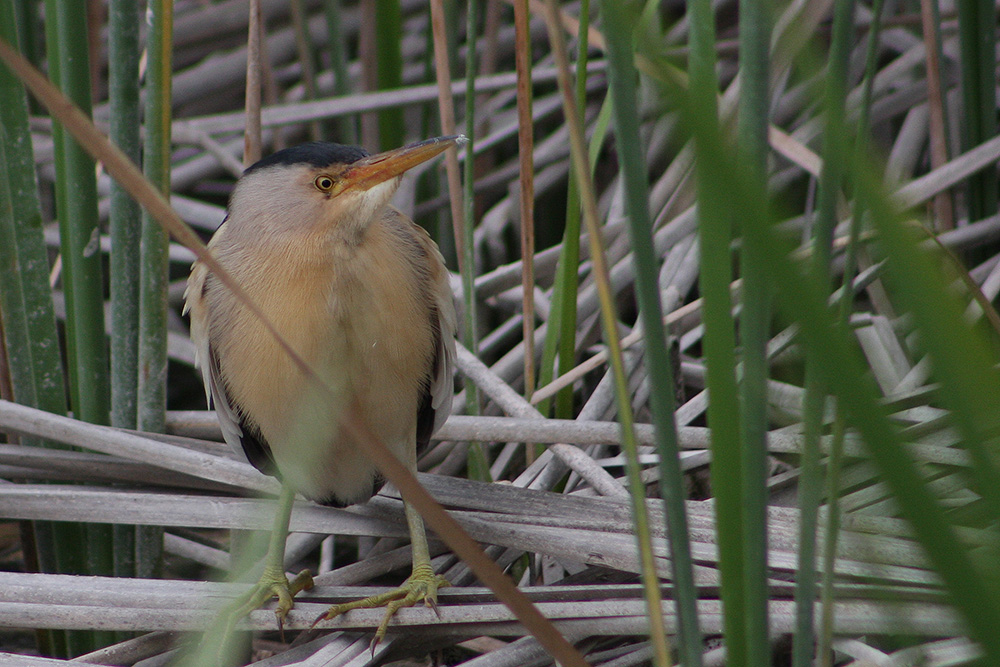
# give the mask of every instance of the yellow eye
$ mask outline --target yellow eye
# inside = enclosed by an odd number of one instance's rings
[[[323,192],[329,192],[333,188],[335,183],[333,179],[326,175],[320,175],[313,181],[316,188]]]

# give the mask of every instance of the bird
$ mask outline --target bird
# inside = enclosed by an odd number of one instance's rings
[[[267,318],[309,371],[305,371],[258,318],[202,261],[194,262],[186,287],[184,312],[190,314],[190,333],[209,402],[214,405],[225,441],[259,470],[282,480],[276,516],[261,578],[230,612],[242,616],[277,596],[276,616],[280,628],[298,592],[313,585],[306,571],[289,581],[282,565],[290,515],[296,492],[321,504],[341,507],[366,501],[385,483],[365,451],[367,445],[340,426],[348,410],[413,473],[419,451],[450,414],[454,387],[456,314],[444,259],[430,235],[390,203],[404,172],[464,142],[463,135],[438,137],[372,155],[360,147],[328,142],[311,142],[280,150],[246,168],[231,194],[226,218],[209,243],[209,252]],[[387,607],[372,644],[380,642],[396,609],[421,603],[436,609],[437,590],[449,583],[432,569],[424,524],[415,508],[403,500],[412,548],[412,574],[400,587],[388,593],[331,607],[318,621],[361,607]]]

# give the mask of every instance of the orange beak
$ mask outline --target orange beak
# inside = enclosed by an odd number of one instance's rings
[[[350,164],[342,178],[343,190],[352,189],[363,191],[397,176],[414,167],[437,156],[449,148],[464,144],[467,140],[464,135],[453,135],[433,138],[369,156]]]

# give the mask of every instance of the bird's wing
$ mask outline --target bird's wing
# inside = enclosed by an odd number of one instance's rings
[[[435,299],[438,335],[437,346],[429,390],[431,398],[431,406],[434,411],[434,419],[432,433],[438,430],[450,416],[454,392],[454,383],[453,378],[456,361],[456,345],[457,319],[453,297],[443,259],[436,247],[432,247],[432,257],[437,258],[436,275],[431,274],[435,291]]]
[[[224,438],[234,451],[241,454],[244,449],[242,442],[244,432],[240,425],[241,421],[239,413],[231,403],[222,382],[218,360],[212,350],[209,333],[208,310],[205,300],[205,289],[209,274],[207,266],[197,261],[192,268],[184,295],[185,302],[184,313],[190,313],[190,336],[195,348],[195,364],[202,376],[209,407],[215,406],[217,416]]]
[[[419,452],[429,442],[431,435],[441,427],[450,415],[454,391],[453,378],[456,356],[456,342],[457,318],[447,270],[442,256],[437,246],[424,229],[393,208],[387,220],[391,221],[393,231],[408,243],[414,243],[420,251],[412,254],[415,269],[424,275],[425,285],[433,304],[431,311],[432,324],[435,334],[435,349],[426,392],[418,406],[417,441]]]
[[[190,313],[191,322],[190,335],[195,347],[195,363],[202,375],[209,407],[214,406],[224,439],[235,452],[264,474],[277,475],[277,470],[270,447],[255,424],[230,397],[223,380],[220,365],[212,346],[208,318],[208,309],[205,299],[206,282],[211,279],[208,267],[197,261],[192,269],[184,295],[185,300],[184,313]]]
[[[455,303],[441,251],[426,233],[420,233],[418,237],[425,250],[430,267],[429,278],[430,288],[434,297],[434,315],[437,319],[435,328],[437,332],[437,348],[434,353],[434,363],[431,369],[430,383],[428,390],[430,397],[430,408],[434,414],[434,421],[428,437],[442,426],[451,414],[451,402],[455,392],[454,376],[455,372],[455,333],[458,329],[458,320],[455,314]]]
[[[183,313],[190,313],[190,335],[195,347],[195,364],[201,373],[209,407],[214,405],[223,436],[234,452],[243,457],[256,468],[265,474],[276,475],[276,467],[269,445],[260,433],[256,424],[251,421],[231,398],[226,389],[219,362],[211,343],[208,308],[205,298],[207,282],[211,279],[209,268],[199,261],[194,263],[184,294],[185,304]]]

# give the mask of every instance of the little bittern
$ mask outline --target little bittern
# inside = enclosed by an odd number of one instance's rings
[[[185,296],[198,365],[227,442],[263,472],[282,478],[282,493],[262,578],[238,609],[243,615],[276,595],[279,624],[291,608],[294,594],[312,583],[307,573],[289,583],[283,568],[284,545],[295,492],[324,504],[342,506],[367,501],[384,483],[365,451],[367,443],[353,438],[339,424],[347,410],[414,472],[418,450],[449,415],[452,400],[456,318],[446,270],[437,246],[423,230],[389,203],[405,171],[460,143],[461,137],[437,138],[374,155],[358,148],[318,141],[282,150],[247,168],[232,194],[227,216],[208,248],[313,373],[305,373],[260,321],[202,262],[194,264]],[[330,608],[327,618],[357,607],[387,606],[387,612],[374,640],[380,640],[392,615],[400,606],[435,603],[438,587],[448,583],[432,571],[422,518],[409,503],[403,503],[412,542],[413,573],[400,588],[384,595]]]

